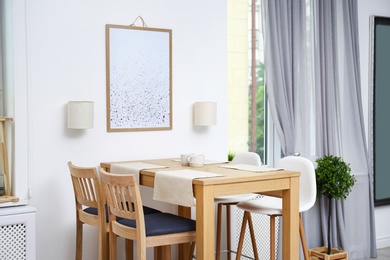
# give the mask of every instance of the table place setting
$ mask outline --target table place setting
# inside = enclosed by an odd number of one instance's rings
[[[192,183],[193,179],[210,178],[227,176],[222,174],[200,171],[188,169],[181,169],[183,170],[161,171],[157,171],[155,175],[155,179],[153,199],[155,200],[169,203],[189,207],[195,206],[195,200],[193,196],[193,187]]]
[[[165,166],[147,163],[141,162],[129,162],[125,163],[116,163],[111,165],[110,169],[110,173],[117,174],[134,174],[138,184],[139,182],[139,173],[141,170],[150,169],[159,169],[168,168],[168,166]]]
[[[227,163],[226,161],[206,160],[204,156],[205,155],[200,154],[190,153],[185,153],[187,154],[182,154],[181,153],[180,158],[175,159],[171,159],[176,162],[180,162],[182,167],[183,166],[200,167],[201,167],[205,165],[220,164]]]
[[[263,165],[261,166],[257,166],[245,164],[226,164],[228,165],[224,165],[218,166],[222,168],[227,168],[232,169],[249,171],[254,172],[264,172],[277,171],[281,171],[285,169],[279,168],[271,168],[267,166]]]
[[[204,165],[220,164],[228,163],[227,161],[223,161],[211,160],[205,160],[204,163]],[[172,159],[172,161],[181,163],[181,159],[179,158],[174,158],[176,159]],[[189,164],[185,165],[181,165],[184,166],[189,166]]]

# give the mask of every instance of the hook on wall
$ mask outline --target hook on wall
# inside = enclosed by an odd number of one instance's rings
[[[139,15],[137,17],[130,26],[135,26],[136,21],[139,19],[140,19],[142,23],[142,27],[148,27],[143,18]]]

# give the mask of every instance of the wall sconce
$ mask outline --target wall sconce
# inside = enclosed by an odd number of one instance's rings
[[[94,126],[94,103],[91,101],[69,101],[67,105],[67,114],[68,118],[67,123],[67,127],[70,129],[86,129],[93,128]]]
[[[203,126],[216,125],[216,120],[217,114],[216,116],[217,108],[217,103],[215,102],[197,102],[195,103],[194,104],[194,125]]]

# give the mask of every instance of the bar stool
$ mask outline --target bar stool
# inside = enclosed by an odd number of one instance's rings
[[[217,230],[216,253],[216,259],[220,260],[221,251],[221,247],[222,219],[222,207],[225,206],[226,208],[226,228],[227,234],[226,236],[227,240],[227,244],[228,260],[231,260],[230,253],[232,252],[231,247],[231,230],[230,226],[231,212],[231,206],[236,204],[240,202],[251,200],[257,197],[257,194],[239,194],[241,195],[236,195],[216,197],[214,201],[217,203]],[[258,166],[261,166],[261,160],[260,156],[256,153],[252,152],[240,152],[235,155],[231,163],[234,164],[246,164]]]

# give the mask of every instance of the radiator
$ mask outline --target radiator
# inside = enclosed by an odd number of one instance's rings
[[[29,206],[18,206],[16,207],[0,208],[0,260],[36,260],[36,209]]]

